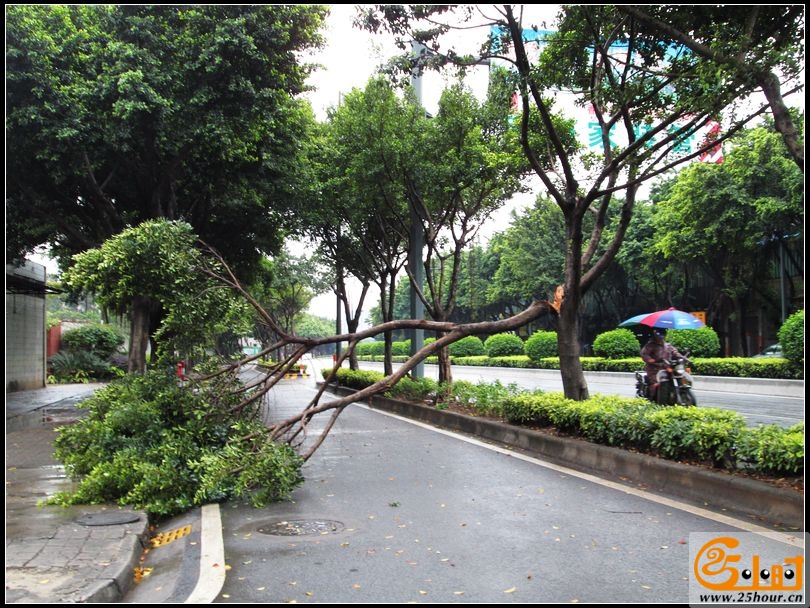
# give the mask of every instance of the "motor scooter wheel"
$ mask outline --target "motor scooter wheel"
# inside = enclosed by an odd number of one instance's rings
[[[690,387],[680,387],[678,390],[678,404],[685,406],[697,406],[696,400],[692,391]]]

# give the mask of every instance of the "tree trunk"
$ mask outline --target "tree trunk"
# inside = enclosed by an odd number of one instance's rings
[[[452,375],[452,371],[449,347],[445,346],[438,351],[438,381],[448,386],[452,385],[453,380]]]
[[[582,218],[580,213],[572,212],[566,218],[567,246],[565,268],[565,282],[561,294],[554,293],[555,303],[559,300],[558,337],[558,348],[560,359],[561,376],[565,397],[578,401],[588,399],[589,393],[580,358],[581,352],[579,340],[579,310],[582,297]]]
[[[134,297],[132,303],[132,308],[130,330],[130,346],[128,360],[128,372],[131,373],[143,374],[146,369],[146,353],[149,342],[149,330],[151,322],[151,307],[149,299],[141,297]]]
[[[352,350],[349,356],[349,368],[352,370],[359,370],[359,362],[356,349],[352,349]],[[347,318],[347,331],[352,334],[356,332],[359,325],[359,318]]]
[[[801,136],[791,117],[782,97],[779,79],[771,71],[760,76],[760,82],[764,94],[770,105],[774,119],[774,127],[782,136],[784,142],[792,158],[803,173],[804,169],[804,151],[803,146],[800,142]]]
[[[384,334],[384,375],[389,376],[393,374],[392,351],[393,335],[391,331],[386,331]]]
[[[558,348],[560,360],[560,368],[565,398],[581,401],[589,398],[589,391],[580,360],[579,327],[579,319],[578,312],[574,306],[565,304],[569,295],[567,293],[560,309],[558,328]]]

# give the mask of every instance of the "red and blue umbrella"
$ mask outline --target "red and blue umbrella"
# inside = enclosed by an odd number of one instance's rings
[[[619,324],[620,327],[624,327],[636,325],[643,325],[654,328],[677,329],[696,329],[706,326],[702,321],[690,313],[678,310],[674,308],[637,315],[626,320]]]

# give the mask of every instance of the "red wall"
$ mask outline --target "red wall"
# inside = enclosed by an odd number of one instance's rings
[[[61,324],[48,328],[46,342],[46,357],[50,357],[54,354],[59,351],[61,344]]]

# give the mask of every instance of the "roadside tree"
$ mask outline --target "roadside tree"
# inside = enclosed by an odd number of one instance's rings
[[[205,261],[199,254],[197,239],[188,223],[153,220],[128,229],[105,241],[101,246],[75,255],[72,266],[64,273],[64,282],[74,290],[94,293],[97,302],[109,310],[121,314],[128,310],[132,317],[128,363],[128,373],[145,373],[147,348],[151,349],[154,364],[161,358],[171,366],[175,353],[192,353],[201,345],[213,343],[215,335],[229,329],[239,328],[247,310],[245,302],[236,299],[222,284],[211,281],[201,272]],[[165,318],[160,328],[150,326],[149,318]]]
[[[6,11],[6,142],[8,146],[6,204],[6,259],[19,259],[43,244],[64,270],[72,263],[72,255],[100,246],[113,235],[144,221],[162,218],[189,222],[195,233],[221,251],[238,273],[247,279],[263,254],[277,252],[304,193],[300,149],[315,122],[310,107],[299,98],[312,67],[299,61],[300,53],[322,43],[319,33],[327,8],[319,5],[218,5],[196,6],[142,5],[10,5]],[[161,323],[161,304],[139,295],[131,329],[138,344]],[[144,351],[138,349],[130,363],[140,370]]]
[[[394,66],[412,71],[414,62],[423,68],[450,65],[469,66],[487,58],[507,61],[512,68],[519,100],[521,140],[526,157],[547,193],[561,209],[565,224],[565,269],[558,323],[559,350],[564,394],[579,401],[589,396],[580,360],[579,316],[584,294],[602,277],[619,251],[633,213],[640,185],[709,152],[770,108],[751,97],[751,105],[738,103],[758,90],[757,81],[730,79],[671,35],[647,28],[645,24],[609,5],[562,6],[555,29],[539,39],[537,24],[524,22],[522,6],[467,7],[461,19],[467,29],[473,25],[490,26],[490,38],[473,53],[456,50],[441,38],[455,27],[451,7],[380,5],[362,10],[367,30],[393,35],[402,46],[416,39],[430,51],[417,58],[403,56]],[[552,120],[553,102],[561,96],[590,110],[593,141],[601,143],[598,155],[585,146],[572,146]],[[790,35],[777,49],[763,48],[756,61],[767,68],[790,67],[801,54],[802,36]],[[760,23],[774,35],[781,34],[780,25],[795,32],[789,12]],[[730,27],[717,29],[728,40],[745,32]],[[712,14],[718,27],[729,14],[721,12]],[[610,217],[618,218],[613,231],[605,230]],[[528,39],[538,44],[537,53],[530,53]],[[700,142],[694,151],[684,145],[693,140]],[[710,130],[717,123],[722,124],[722,135]],[[537,147],[538,132],[548,146]],[[537,126],[530,120],[534,112],[541,118]],[[755,19],[748,32],[761,26]]]
[[[767,277],[781,239],[787,236],[803,241],[803,174],[791,160],[782,138],[772,129],[760,127],[744,131],[730,141],[724,162],[718,165],[694,164],[679,172],[656,202],[653,223],[655,228],[654,249],[664,259],[691,266],[710,276],[715,287],[712,305],[716,319],[744,318],[761,309],[768,311],[775,326],[779,326],[780,298],[768,286]],[[747,349],[746,326],[739,322],[737,342]],[[800,286],[790,285],[789,302]]]

